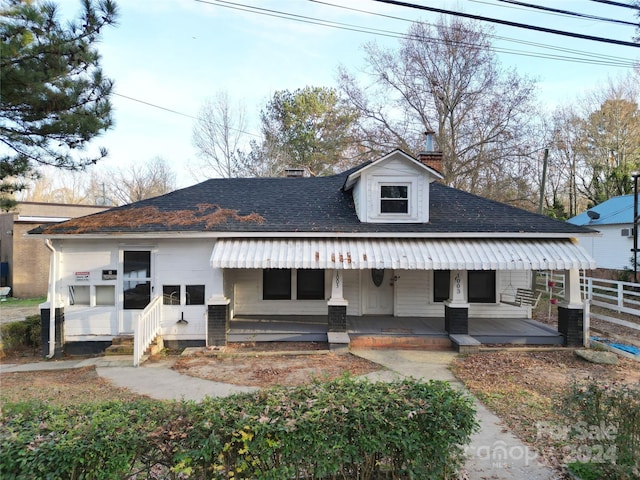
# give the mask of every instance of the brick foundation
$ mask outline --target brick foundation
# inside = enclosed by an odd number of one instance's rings
[[[209,346],[225,346],[227,343],[227,335],[229,324],[229,311],[228,304],[221,304],[217,305],[208,305],[207,332],[207,340],[206,344]]]
[[[468,335],[468,308],[456,308],[445,305],[445,330],[450,334],[461,334]]]
[[[564,344],[567,346],[583,346],[584,341],[583,336],[583,309],[571,309],[562,306],[558,306],[558,332],[564,336]]]
[[[55,338],[54,357],[61,357],[64,349],[64,308],[55,308]],[[40,310],[41,322],[41,341],[42,355],[45,356],[49,355],[50,325],[50,308],[44,308]]]
[[[328,332],[346,332],[346,313],[347,307],[342,305],[328,305]]]

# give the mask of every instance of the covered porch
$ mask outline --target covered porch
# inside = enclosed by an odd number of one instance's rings
[[[222,345],[231,342],[304,341],[367,347],[446,348],[465,342],[469,344],[573,345],[583,343],[582,319],[583,306],[579,288],[579,269],[592,265],[592,260],[574,243],[567,239],[345,239],[221,239],[216,242],[211,258],[217,287],[209,302],[207,345]],[[559,332],[531,319],[531,307],[502,304],[501,297],[505,287],[512,287],[512,275],[517,286],[530,286],[532,270],[564,270],[568,279],[565,300],[559,307]],[[326,273],[324,286],[312,303],[296,294],[296,278],[301,278],[299,272],[310,269]],[[265,285],[271,286],[276,281],[261,274],[275,269],[284,272],[284,296],[272,299],[265,294]],[[436,272],[446,271],[444,282],[436,277]]]
[[[347,316],[346,332],[352,348],[364,347],[449,348],[453,345],[446,330],[444,318],[380,316]],[[328,342],[329,327],[326,316],[317,315],[303,316],[278,315],[260,316],[247,315],[233,318],[229,323],[228,342]],[[564,336],[551,327],[531,319],[517,318],[468,318],[468,335],[485,345],[491,344],[538,345],[563,345]]]

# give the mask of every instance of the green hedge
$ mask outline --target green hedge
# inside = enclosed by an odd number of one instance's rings
[[[477,426],[471,399],[445,382],[400,381],[392,383],[373,383],[348,377],[329,382],[317,382],[293,389],[280,388],[200,402],[161,402],[146,400],[127,403],[116,402],[95,406],[58,408],[37,404],[17,404],[4,407],[0,428],[0,478],[84,479],[165,478],[338,479],[406,478],[433,479],[453,478],[463,458],[463,450]]]
[[[625,480],[633,478],[640,478],[640,384],[627,384],[612,382],[603,382],[592,378],[582,382],[573,382],[571,390],[565,395],[564,404],[567,416],[573,422],[568,437],[571,457],[577,457],[568,466],[570,471],[583,478],[605,478],[613,480]]]
[[[39,350],[41,343],[41,320],[39,314],[26,317],[25,321],[17,321],[4,324],[0,326],[0,335],[1,343],[0,350],[8,351],[12,351],[24,349],[31,349],[35,351]]]

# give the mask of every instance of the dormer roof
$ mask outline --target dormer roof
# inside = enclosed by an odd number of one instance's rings
[[[400,149],[396,149],[386,155],[374,161],[365,163],[353,171],[347,178],[343,187],[345,191],[352,189],[355,184],[363,174],[382,166],[392,159],[401,159],[423,170],[430,177],[430,181],[434,181],[438,179],[443,179],[443,176],[436,170],[420,162]]]

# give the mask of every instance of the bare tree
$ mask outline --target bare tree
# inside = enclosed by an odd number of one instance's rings
[[[563,205],[569,216],[574,216],[584,209],[602,202],[613,196],[630,193],[632,186],[630,171],[640,169],[640,110],[638,105],[640,101],[640,68],[628,76],[609,81],[607,85],[579,98],[573,103],[557,109],[553,116],[553,131],[550,141],[550,163],[549,178],[553,189],[553,199],[547,198],[548,205],[552,201]]]
[[[176,175],[171,169],[167,161],[160,157],[156,157],[142,164],[133,164],[124,170],[110,169],[92,175],[88,189],[90,198],[97,204],[104,205],[119,205],[126,204],[165,194],[176,189]]]
[[[397,147],[414,154],[422,149],[424,130],[436,131],[437,144],[443,152],[443,173],[446,182],[456,187],[507,201],[528,203],[532,206],[528,177],[532,174],[530,152],[536,149],[535,138],[531,134],[535,117],[534,82],[511,71],[502,71],[492,50],[487,29],[479,24],[456,19],[449,21],[441,19],[434,28],[420,22],[413,24],[397,50],[384,50],[373,44],[366,45],[369,84],[361,86],[345,68],[341,68],[339,79],[341,88],[361,114],[367,149],[376,155]]]
[[[23,201],[71,204],[91,204],[92,201],[87,192],[86,172],[72,171],[63,171],[57,170],[51,167],[41,167],[38,172],[37,178],[30,181],[27,186],[21,193],[17,195],[17,198]]]
[[[244,141],[247,122],[245,108],[240,103],[235,109],[231,104],[227,93],[221,90],[213,97],[205,101],[199,113],[193,132],[193,144],[198,150],[201,162],[196,173],[199,176],[231,178],[238,175],[241,169],[239,155],[239,151]]]

